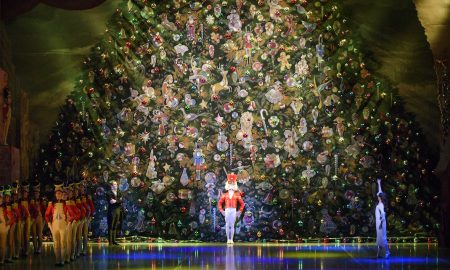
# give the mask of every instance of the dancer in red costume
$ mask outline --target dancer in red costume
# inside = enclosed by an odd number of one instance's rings
[[[234,231],[234,227],[236,218],[240,216],[243,210],[245,205],[237,186],[237,175],[233,173],[227,175],[227,182],[225,186],[227,192],[222,195],[218,203],[219,210],[225,218],[226,226],[227,244],[233,244]],[[237,212],[237,206],[239,203],[239,209]],[[225,211],[223,207],[224,202],[225,204]]]

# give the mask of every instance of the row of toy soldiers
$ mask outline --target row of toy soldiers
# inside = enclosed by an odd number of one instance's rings
[[[60,184],[56,186],[63,198],[47,204],[46,199],[41,197],[40,190],[40,183],[36,181],[32,183],[32,193],[30,196],[30,186],[28,182],[15,182],[11,185],[4,186],[0,186],[0,264],[13,262],[13,260],[28,256],[30,249],[30,236],[31,236],[35,255],[41,253],[42,245],[42,238],[45,222],[46,220],[49,225],[55,244],[55,255],[64,253],[64,257],[57,255],[57,264],[61,266],[63,261],[69,262],[86,253],[87,249],[88,235],[89,224],[94,214],[94,206],[91,198],[86,195],[85,185],[82,182],[72,183],[65,188]],[[65,245],[61,245],[61,235],[56,236],[53,232],[57,232],[52,228],[60,223],[65,225],[65,232],[62,236]],[[55,207],[59,202],[63,202],[63,213],[55,212]],[[58,221],[62,219],[63,223]]]
[[[95,209],[91,197],[86,195],[86,190],[85,183],[79,181],[65,186],[62,182],[55,182],[55,197],[53,201],[49,202],[45,214],[45,219],[51,231],[54,243],[54,249],[57,266],[62,266],[69,263],[79,257],[86,255],[87,250],[89,225],[92,219]]]
[[[12,263],[13,259],[17,259],[28,256],[30,247],[30,234],[32,237],[34,252],[37,254],[41,252],[42,244],[42,234],[44,227],[44,219],[45,203],[40,196],[40,186],[39,182],[34,182],[32,186],[33,192],[30,197],[30,186],[28,182],[20,183],[16,182],[11,185],[4,186],[0,186],[0,264],[7,263]]]

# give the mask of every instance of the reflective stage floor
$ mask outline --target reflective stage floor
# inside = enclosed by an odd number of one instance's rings
[[[140,244],[130,243],[115,247],[109,247],[105,244],[97,244],[91,243],[89,247],[89,255],[59,269],[85,270],[90,269],[172,269],[225,269],[229,270],[240,269],[248,270],[253,269],[423,269],[450,269],[450,250],[442,249],[435,244],[391,244],[391,259],[376,259],[376,250],[374,245],[368,244],[326,244],[260,244],[240,243],[233,246],[216,243],[207,244],[203,243],[157,244]],[[16,261],[12,264],[4,264],[0,269],[31,269],[35,270],[56,268],[52,244],[45,244],[43,253],[39,255],[32,255],[27,258]]]

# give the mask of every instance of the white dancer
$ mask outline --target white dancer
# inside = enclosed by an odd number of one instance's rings
[[[241,197],[237,184],[236,179],[237,181],[237,175],[233,173],[227,175],[227,182],[225,186],[227,192],[222,195],[218,203],[219,210],[225,217],[226,226],[227,244],[233,244],[234,231],[235,221],[236,223],[236,218],[240,216],[245,206],[244,202]],[[240,207],[238,211],[236,209],[239,202]],[[224,202],[225,204],[225,211],[223,207]]]
[[[385,258],[389,258],[390,254],[388,246],[386,231],[386,216],[384,204],[387,206],[387,198],[386,194],[382,192],[381,185],[381,179],[377,179],[378,185],[378,194],[377,192],[378,203],[375,210],[376,223],[377,241],[376,239],[377,247],[377,257],[381,257],[380,251],[383,247],[385,250]]]

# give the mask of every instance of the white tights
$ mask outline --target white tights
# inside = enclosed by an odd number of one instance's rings
[[[228,242],[233,240],[234,234],[234,227],[236,219],[236,208],[226,208],[225,211],[226,232]]]

